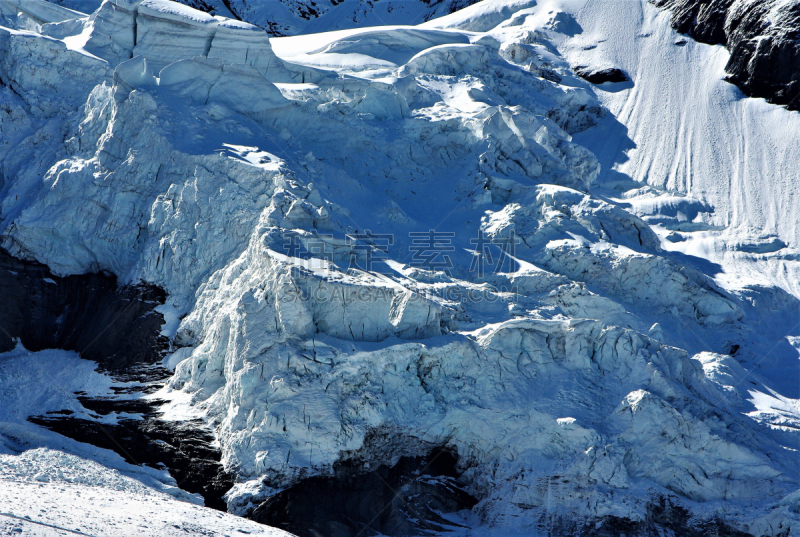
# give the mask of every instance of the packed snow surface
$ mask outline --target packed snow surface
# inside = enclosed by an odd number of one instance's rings
[[[91,460],[68,454],[59,449],[36,448],[27,450],[18,455],[0,455],[0,501],[5,505],[0,515],[0,530],[6,535],[47,536],[82,535],[124,537],[132,535],[159,537],[188,536],[201,535],[219,537],[245,534],[269,537],[283,537],[291,534],[228,514],[177,500],[173,497],[156,491],[133,478]]]
[[[334,463],[350,458],[378,465],[444,445],[458,452],[462,486],[481,501],[472,513],[486,526],[520,530],[560,518],[580,526],[612,516],[642,522],[656,497],[672,496],[701,520],[718,518],[745,532],[772,535],[798,530],[800,349],[798,219],[797,114],[743,96],[724,82],[725,49],[691,43],[678,47],[667,15],[644,2],[488,0],[424,25],[358,29],[269,40],[256,28],[162,0],[106,0],[91,17],[31,16],[0,0],[0,92],[2,245],[16,255],[41,261],[61,275],[108,269],[126,283],[142,281],[161,286],[170,294],[166,327],[177,349],[165,362],[176,370],[163,395],[177,394],[167,413],[198,412],[216,429],[226,466],[238,476],[227,502],[232,513],[246,514],[266,497],[308,476],[331,474]],[[621,68],[632,80],[595,86],[574,75],[574,67]],[[364,441],[378,430],[393,447],[377,450]]]

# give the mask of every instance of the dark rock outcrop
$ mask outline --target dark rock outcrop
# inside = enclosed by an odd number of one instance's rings
[[[456,480],[458,476],[456,454],[444,449],[435,449],[424,457],[402,457],[393,467],[381,466],[366,472],[362,464],[351,461],[337,465],[333,476],[308,478],[269,498],[258,507],[250,517],[259,522],[284,529],[302,537],[350,537],[354,535],[366,536],[380,534],[396,536],[423,535],[445,531],[454,527],[453,523],[444,519],[439,513],[449,513],[472,508],[478,501],[460,488]]]
[[[163,317],[153,309],[164,302],[167,295],[162,290],[153,286],[118,286],[115,276],[101,273],[61,277],[54,276],[46,266],[35,262],[20,260],[0,249],[0,353],[15,347],[14,339],[18,338],[27,349],[34,351],[50,348],[57,348],[76,351],[84,358],[98,362],[104,369],[122,372],[137,364],[150,364],[159,361],[168,347],[168,339],[160,335]]]
[[[677,32],[687,35],[700,42],[710,44],[726,44],[725,23],[727,12],[734,0],[717,0],[713,1],[703,0],[696,1],[678,0],[650,0],[658,7],[671,9],[671,25]]]
[[[740,531],[718,518],[708,519],[699,519],[695,517],[673,497],[662,496],[647,505],[647,513],[644,520],[638,521],[612,516],[586,521],[579,521],[572,518],[563,518],[549,521],[540,528],[549,535],[568,535],[574,537],[617,537],[623,535],[647,537],[655,537],[663,535],[672,535],[684,537],[750,537],[750,534]]]
[[[731,11],[726,22],[726,30],[731,57],[726,68],[730,75],[730,81],[740,87],[746,94],[764,98],[777,104],[783,104],[793,110],[800,110],[800,1],[796,1],[771,14],[771,2],[751,2]]]
[[[233,486],[233,477],[224,470],[220,461],[221,456],[213,435],[201,420],[167,421],[160,419],[158,409],[162,402],[155,399],[143,399],[139,395],[157,390],[172,373],[162,368],[142,366],[128,371],[127,376],[146,382],[108,397],[88,397],[84,394],[78,394],[79,401],[95,420],[75,417],[71,412],[59,411],[29,418],[30,422],[40,425],[72,439],[116,452],[131,464],[146,465],[156,468],[166,467],[181,489],[202,495],[206,506],[224,511],[228,508],[222,496]],[[131,417],[119,418],[115,424],[102,423],[101,418],[114,413]]]
[[[48,428],[70,438],[114,451],[133,464],[168,468],[180,488],[203,496],[207,506],[223,510],[228,507],[222,497],[233,484],[231,476],[224,471],[220,462],[221,455],[207,426],[199,421],[169,422],[159,419],[158,407],[161,401],[140,398],[141,394],[158,389],[172,373],[158,366],[168,348],[169,341],[159,333],[165,319],[153,309],[164,302],[167,294],[153,286],[118,286],[116,276],[101,273],[61,277],[53,275],[45,265],[17,259],[0,249],[0,352],[11,350],[19,339],[28,350],[36,351],[51,348],[78,351],[83,358],[94,361],[119,380],[139,382],[128,387],[117,387],[114,395],[98,398],[79,393],[78,398],[92,419],[74,416],[72,412],[62,411],[29,418],[31,422]],[[115,424],[102,423],[102,417],[113,413],[131,416],[119,419]]]
[[[703,43],[724,45],[732,53],[725,70],[729,73],[728,80],[739,87],[746,95],[764,98],[772,103],[784,105],[791,110],[800,110],[800,1],[765,0],[757,2],[738,0],[649,0],[656,6],[672,10],[671,25],[676,31],[686,34]]]
[[[224,511],[228,510],[223,496],[233,485],[232,477],[225,472],[220,462],[220,452],[213,447],[214,436],[205,427],[204,423],[192,421],[166,422],[152,417],[144,420],[124,419],[112,425],[89,420],[54,414],[29,418],[30,422],[40,425],[72,439],[116,452],[131,464],[146,465],[156,468],[166,467],[175,479],[178,487],[191,493],[199,494],[205,499],[205,506]]]
[[[575,67],[575,71],[578,76],[593,84],[602,84],[607,82],[616,83],[629,81],[630,77],[625,72],[618,68],[607,68],[597,69],[584,66]]]

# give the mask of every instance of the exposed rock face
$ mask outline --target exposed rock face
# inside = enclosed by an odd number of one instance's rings
[[[444,519],[441,515],[471,508],[478,502],[457,484],[456,479],[460,474],[457,469],[457,456],[447,450],[435,449],[427,455],[420,457],[401,457],[393,467],[383,465],[371,469],[362,462],[351,461],[337,465],[335,475],[327,477],[311,477],[267,499],[250,515],[254,520],[292,532],[301,537],[314,537],[321,535],[332,537],[348,537],[355,534],[406,536],[442,531],[453,523]]]
[[[0,352],[11,350],[17,337],[30,350],[57,348],[78,351],[83,357],[96,361],[107,369],[123,371],[137,364],[152,363],[160,359],[167,349],[168,340],[160,334],[163,317],[153,309],[163,303],[166,295],[158,287],[144,285],[119,287],[115,276],[108,274],[91,274],[62,277],[54,276],[46,266],[33,262],[19,260],[0,249],[0,327]]]
[[[701,519],[692,516],[690,512],[674,501],[675,496],[663,496],[648,504],[645,520],[635,521],[614,516],[608,516],[599,521],[594,521],[590,524],[586,524],[569,517],[565,517],[553,522],[550,527],[553,534],[580,537],[617,537],[623,535],[629,535],[653,537],[662,535],[665,530],[670,534],[685,537],[747,537],[751,534],[737,530],[719,518]]]
[[[765,0],[759,1],[737,0],[650,0],[657,6],[672,9],[672,25],[675,30],[686,34],[703,43],[725,45],[732,54],[725,70],[730,74],[729,80],[750,96],[764,98],[773,103],[784,105],[793,110],[800,110],[800,3],[796,0]]]
[[[630,81],[630,77],[625,72],[618,68],[609,68],[595,69],[587,67],[578,67],[576,70],[576,74],[582,78],[594,84],[600,84],[608,82],[614,83]]]
[[[762,97],[795,110],[800,110],[800,1],[787,2],[754,2],[734,4],[726,21],[726,30],[731,57],[728,66],[732,81],[750,95]]]
[[[160,334],[164,318],[154,308],[164,303],[166,294],[156,286],[140,285],[118,286],[116,276],[106,273],[100,273],[60,277],[51,273],[47,267],[36,262],[20,260],[0,249],[0,352],[12,350],[18,338],[26,348],[33,351],[55,348],[78,351],[82,357],[95,361],[118,377],[144,383],[133,391],[152,391],[154,381],[164,381],[169,375],[169,371],[149,365],[161,361],[168,348],[168,339]],[[123,392],[120,397],[98,398],[79,396],[80,402],[97,420],[73,417],[71,410],[30,418],[31,422],[44,426],[68,437],[117,452],[130,464],[144,464],[157,468],[165,464],[182,489],[203,496],[206,506],[225,510],[224,494],[232,485],[232,478],[221,468],[219,450],[215,448],[213,435],[199,419],[181,422],[160,420],[156,414],[160,401],[127,397]],[[120,419],[115,423],[107,423],[102,418],[113,412],[136,417]]]
[[[157,417],[158,400],[80,397],[81,405],[99,417],[95,420],[54,413],[30,418],[31,422],[46,427],[67,437],[116,452],[131,464],[146,465],[155,468],[167,467],[180,488],[203,497],[205,505],[216,509],[225,510],[226,506],[223,496],[232,485],[232,477],[221,467],[219,450],[214,447],[214,437],[201,420],[165,421]],[[130,418],[118,419],[116,423],[105,423],[102,418],[114,412],[134,416]],[[152,370],[148,380],[152,380]]]
[[[734,0],[714,0],[710,1],[694,0],[651,0],[655,6],[672,9],[671,24],[676,31],[688,35],[701,42],[711,44],[725,44],[727,40],[725,29],[725,21],[727,12]]]

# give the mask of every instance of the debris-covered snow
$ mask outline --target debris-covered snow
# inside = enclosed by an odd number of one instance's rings
[[[253,27],[162,0],[107,0],[90,17],[37,19],[0,0],[0,103],[0,212],[3,247],[18,256],[39,260],[60,275],[109,270],[126,283],[145,281],[170,293],[166,331],[179,349],[166,361],[176,372],[163,396],[179,390],[217,431],[226,465],[238,479],[227,498],[230,511],[245,515],[268,496],[311,475],[325,475],[348,456],[386,465],[436,445],[458,452],[462,485],[480,501],[472,514],[479,524],[519,531],[553,520],[589,526],[612,517],[645,524],[649,506],[659,497],[673,497],[700,521],[718,519],[745,532],[773,535],[798,530],[799,367],[797,158],[798,114],[742,96],[723,81],[724,49],[691,43],[676,47],[668,16],[644,2],[488,0],[423,25],[358,29],[270,40]],[[630,80],[592,85],[573,71],[618,69]],[[376,429],[388,433],[394,448],[372,452],[364,440]]]

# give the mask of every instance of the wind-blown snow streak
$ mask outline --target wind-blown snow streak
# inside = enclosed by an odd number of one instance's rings
[[[717,263],[725,260],[729,271],[751,281],[768,274],[765,280],[777,283],[796,296],[800,295],[797,246],[800,239],[800,169],[790,163],[800,160],[800,146],[797,142],[800,115],[758,99],[745,98],[736,87],[726,82],[725,66],[730,56],[722,46],[702,45],[673,32],[669,26],[670,13],[636,1],[616,2],[588,1],[575,14],[584,31],[563,44],[567,58],[574,64],[612,64],[635,76],[633,88],[598,92],[599,97],[626,129],[630,145],[616,145],[619,139],[598,133],[597,141],[581,140],[598,154],[607,154],[606,168],[657,188],[685,194],[689,199],[655,199],[650,203],[671,205],[687,219],[683,229],[691,230],[692,208],[675,206],[696,200],[709,205],[695,220],[704,222],[693,230],[712,230],[720,239],[710,254]],[[754,257],[760,260],[756,268],[749,261]],[[606,35],[622,36],[601,41]]]
[[[707,92],[663,94],[663,113],[654,114],[657,85],[679,81],[642,74],[664,47],[669,22],[655,10],[599,14],[596,2],[543,3],[489,0],[424,26],[352,30],[268,41],[252,26],[207,15],[165,0],[107,0],[91,17],[34,25],[11,14],[0,34],[2,161],[2,245],[16,255],[38,259],[60,274],[109,269],[124,282],[145,281],[167,289],[173,310],[184,316],[174,335],[172,390],[183,390],[218,432],[226,465],[239,479],[227,498],[232,512],[247,513],[267,496],[354,454],[380,465],[437,444],[457,450],[466,490],[482,500],[474,510],[487,525],[531,527],[560,517],[578,527],[617,517],[644,524],[649,501],[671,494],[701,520],[717,517],[744,531],[776,535],[798,527],[796,386],[798,331],[790,324],[798,299],[769,282],[797,290],[780,279],[726,289],[712,279],[714,264],[672,251],[678,240],[725,228],[715,245],[746,241],[716,262],[744,261],[730,270],[798,270],[784,248],[778,257],[742,229],[757,225],[794,245],[792,225],[770,219],[771,201],[750,202],[766,175],[726,175],[729,166],[763,166],[781,173],[788,207],[789,168],[774,165],[771,145],[750,146],[735,156],[670,167],[662,135],[687,160],[705,146],[677,136],[699,132],[702,116],[688,117],[677,103],[706,103]],[[415,262],[413,232],[451,231],[448,272]],[[632,75],[632,83],[596,88],[572,74],[571,62],[620,67]],[[736,109],[761,126],[781,110],[755,101],[730,99],[699,109],[712,115]],[[475,270],[477,240],[518,244],[485,273]],[[389,430],[398,444],[391,454],[365,452],[364,438],[373,430]],[[723,85],[688,56],[673,68],[690,70],[695,90]],[[760,132],[733,120],[712,144]],[[624,38],[600,42],[616,27]],[[787,370],[755,361],[765,355]],[[719,185],[734,176],[741,190]],[[788,115],[786,133],[800,132]],[[685,189],[692,198],[662,189]],[[696,49],[714,59],[720,51]]]

